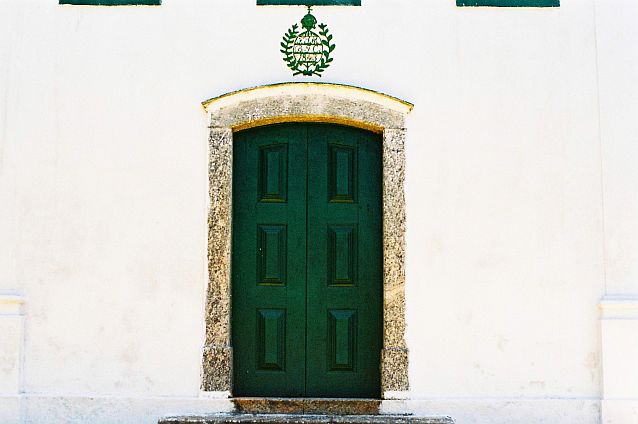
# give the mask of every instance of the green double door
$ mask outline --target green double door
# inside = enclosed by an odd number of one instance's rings
[[[381,198],[381,137],[362,130],[335,125],[294,123],[262,127],[236,133],[234,139],[232,283],[232,339],[234,351],[234,396],[336,397],[380,397],[380,353],[382,346],[382,237]]]

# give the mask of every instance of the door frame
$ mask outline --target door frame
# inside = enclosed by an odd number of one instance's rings
[[[409,390],[408,371],[408,351],[405,341],[405,199],[404,191],[405,163],[406,116],[414,108],[412,104],[384,94],[358,87],[323,83],[284,83],[246,89],[223,95],[203,102],[203,106],[210,118],[208,167],[209,187],[208,236],[208,284],[205,311],[206,330],[202,361],[202,392],[220,392],[230,397],[232,392],[231,297],[232,182],[233,133],[248,128],[286,122],[312,122],[335,123],[364,129],[382,134],[383,258],[383,344],[381,355],[381,395],[383,399],[402,397],[401,393]]]

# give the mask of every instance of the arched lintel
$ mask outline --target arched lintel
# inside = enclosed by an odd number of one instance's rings
[[[286,122],[317,122],[334,123],[356,127],[379,133],[388,128],[405,128],[405,116],[414,108],[412,104],[394,97],[371,90],[353,86],[327,83],[281,83],[235,91],[203,102],[203,107],[210,115],[211,127],[230,128],[234,131],[265,125]]]

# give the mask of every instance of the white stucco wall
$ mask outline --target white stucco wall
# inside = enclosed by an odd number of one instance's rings
[[[604,395],[602,420],[604,424],[638,422],[638,365],[635,360],[638,350],[638,169],[638,144],[636,138],[638,127],[638,41],[638,3],[626,0],[596,1],[597,25],[602,165],[604,188],[603,202],[605,218],[606,295],[601,307],[603,314],[601,319],[604,378],[603,391]]]
[[[388,404],[424,413],[453,415],[459,423],[600,423],[603,390],[598,302],[608,294],[638,295],[636,129],[638,113],[636,7],[633,0],[563,0],[559,9],[456,8],[453,0],[364,0],[364,7],[316,8],[316,17],[329,24],[337,45],[332,66],[321,80],[360,86],[385,92],[416,104],[407,124],[407,314],[411,388],[405,404]],[[302,7],[255,7],[255,0],[164,0],[162,7],[60,7],[55,0],[0,0],[0,293],[20,294],[24,299],[24,345],[19,389],[0,397],[3,422],[151,423],[165,413],[224,410],[228,401],[202,398],[199,388],[206,277],[207,214],[207,122],[200,101],[237,89],[293,79],[279,56],[279,37],[305,13]]]

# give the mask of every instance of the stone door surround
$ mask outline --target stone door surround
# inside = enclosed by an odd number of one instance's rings
[[[321,83],[283,83],[241,90],[208,100],[203,105],[210,118],[209,157],[208,269],[209,275],[205,315],[206,331],[203,360],[202,390],[208,392],[232,392],[232,355],[230,319],[231,296],[232,166],[233,132],[253,127],[286,122],[320,122],[341,124],[365,129],[382,134],[383,174],[383,290],[384,296],[383,347],[381,355],[381,387],[383,399],[391,392],[408,390],[408,352],[405,341],[405,206],[404,190],[406,117],[413,107],[410,103],[373,91],[351,86]]]

